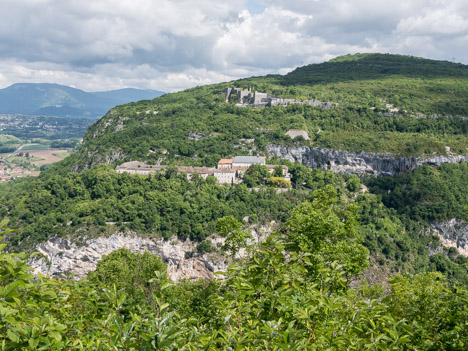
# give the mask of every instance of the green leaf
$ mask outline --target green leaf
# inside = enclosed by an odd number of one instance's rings
[[[39,340],[35,338],[30,338],[28,341],[30,347],[33,349],[37,348],[38,344],[39,344]]]
[[[51,331],[50,333],[49,331],[49,336],[56,340],[56,341],[60,341],[62,340],[62,336],[59,332],[55,331]]]
[[[16,343],[18,343],[20,340],[19,336],[11,330],[7,330],[7,335],[10,340]]]
[[[411,341],[408,335],[406,335],[401,337],[400,337],[398,341],[400,343],[409,343]]]

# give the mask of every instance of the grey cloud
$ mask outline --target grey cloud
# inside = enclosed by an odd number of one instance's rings
[[[128,86],[159,89],[169,91],[241,77],[286,71],[296,66],[326,60],[338,55],[357,52],[390,52],[444,59],[455,57],[463,62],[468,62],[468,53],[465,49],[468,39],[468,4],[463,0],[409,0],[402,2],[391,0],[288,0],[254,1],[264,6],[266,10],[252,11],[252,1],[210,0],[86,0],[1,0],[0,5],[0,85],[4,86],[19,81],[47,81],[75,85],[82,88],[98,90]]]

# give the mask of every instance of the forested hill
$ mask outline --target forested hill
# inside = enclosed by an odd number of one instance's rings
[[[363,151],[400,156],[422,156],[445,155],[449,149],[452,154],[466,154],[468,142],[468,66],[454,63],[395,55],[365,54],[340,57],[326,63],[305,66],[283,76],[256,77],[225,83],[199,87],[141,102],[128,104],[111,109],[104,117],[89,129],[82,150],[62,165],[67,169],[81,170],[96,164],[105,163],[115,164],[136,159],[154,162],[213,166],[219,158],[251,152],[264,155],[268,144],[307,146],[359,152]],[[307,101],[332,102],[331,108],[326,108],[319,103],[315,107],[307,103],[267,107],[239,106],[234,98],[227,104],[225,88],[236,87],[271,94],[277,97]],[[301,129],[307,132],[311,140],[292,140],[284,134],[290,129]],[[244,139],[254,139],[254,143],[246,144]]]
[[[338,100],[349,105],[366,106],[370,107],[377,106],[383,101],[393,105],[400,110],[404,110],[414,114],[460,115],[468,116],[468,103],[465,98],[468,91],[468,66],[459,63],[431,60],[409,56],[381,54],[358,54],[339,57],[325,63],[298,68],[286,76],[277,78],[278,83],[283,86],[314,86],[313,91],[320,92],[325,99]]]
[[[3,350],[110,350],[467,350],[468,331],[468,235],[468,163],[464,161],[422,166],[394,177],[359,177],[273,158],[267,162],[287,165],[292,187],[278,189],[287,182],[275,182],[265,166],[253,165],[245,173],[241,184],[218,184],[215,177],[187,176],[171,166],[147,176],[117,172],[114,166],[128,160],[143,160],[151,164],[215,165],[222,156],[266,154],[267,144],[374,152],[392,156],[427,156],[466,154],[468,143],[466,66],[395,55],[353,55],[298,69],[285,76],[259,77],[202,87],[113,108],[88,130],[81,150],[37,177],[0,184],[0,217],[9,220],[0,222],[0,343]],[[230,265],[221,280],[180,280],[173,284],[168,273],[188,267],[218,270],[215,259]],[[146,250],[148,241],[158,255],[170,250],[168,265],[151,253],[137,254],[123,248],[104,256],[101,244],[88,251],[90,240],[106,240],[115,249],[122,237],[135,239],[132,251]],[[276,104],[226,96],[226,89],[234,87],[271,94]],[[35,269],[45,268],[61,278],[33,277],[26,253],[36,249],[42,254],[30,257]],[[90,273],[80,281],[66,279],[79,265]],[[290,129],[300,129],[311,137],[292,139],[285,133]],[[73,255],[73,249],[85,248],[83,255]],[[254,232],[266,235],[255,239]]]

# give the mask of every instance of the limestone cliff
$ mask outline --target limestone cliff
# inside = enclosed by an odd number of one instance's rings
[[[457,219],[452,219],[439,223],[432,223],[431,225],[433,234],[435,234],[439,236],[442,245],[448,248],[452,247],[456,248],[461,255],[468,257],[468,228],[467,223],[461,220]]]
[[[224,257],[213,254],[207,254],[187,259],[185,254],[194,250],[196,244],[189,241],[183,242],[176,240],[167,241],[162,239],[155,241],[133,235],[116,234],[111,236],[85,240],[82,246],[78,246],[69,239],[59,238],[51,238],[46,242],[37,246],[37,250],[44,256],[34,260],[30,263],[36,274],[40,272],[44,274],[57,277],[74,274],[76,279],[84,278],[88,272],[94,270],[98,262],[102,257],[117,249],[125,247],[134,252],[141,252],[148,251],[153,254],[159,255],[168,266],[168,273],[173,282],[186,278],[214,279],[214,272],[227,270],[227,263]]]
[[[398,158],[391,156],[365,152],[354,152],[326,149],[312,148],[304,146],[298,147],[293,147],[273,145],[267,145],[267,150],[270,156],[276,156],[294,162],[298,162],[312,168],[317,168],[328,169],[334,172],[346,174],[365,175],[389,175],[391,176],[412,170],[422,165],[434,165],[438,166],[444,163],[458,163],[462,161],[468,162],[468,156],[460,155],[436,156],[427,158],[417,157],[402,157]]]

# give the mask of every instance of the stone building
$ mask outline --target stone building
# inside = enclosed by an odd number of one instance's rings
[[[233,160],[232,158],[228,159],[221,159],[218,163],[217,169],[230,169],[232,168],[232,164]]]
[[[238,184],[242,182],[242,176],[249,167],[254,164],[265,165],[265,157],[253,156],[238,156],[228,159],[221,159],[218,163],[218,168],[210,167],[177,166],[177,171],[180,173],[186,173],[188,179],[192,179],[195,174],[204,179],[211,175],[216,178],[219,184]],[[126,173],[147,176],[158,171],[167,169],[167,166],[157,165],[149,165],[143,162],[134,161],[124,163],[116,168],[117,173]],[[284,178],[287,179],[288,173],[288,168],[282,165]],[[266,165],[270,172],[273,173],[274,169],[277,165]]]

